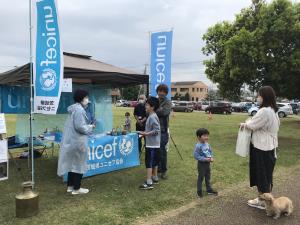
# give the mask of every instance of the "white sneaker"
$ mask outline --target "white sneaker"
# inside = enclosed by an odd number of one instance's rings
[[[85,194],[89,193],[89,189],[81,188],[77,190],[73,190],[72,193],[72,195]]]
[[[73,190],[73,186],[68,186],[67,189],[67,193],[73,192],[74,188]]]
[[[265,209],[265,203],[258,198],[252,200],[250,200],[246,203],[251,207],[257,208],[260,209]]]

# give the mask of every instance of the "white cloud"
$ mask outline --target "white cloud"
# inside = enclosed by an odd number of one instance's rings
[[[202,61],[204,57],[201,52],[203,44],[201,37],[209,27],[223,20],[232,20],[237,13],[243,8],[250,5],[251,0],[227,0],[223,1],[217,0],[204,1],[198,0],[125,0],[104,0],[100,1],[94,0],[58,0],[63,46],[65,51],[91,55],[95,58],[108,63],[133,69],[139,72],[144,71],[144,64],[149,62],[149,31],[170,28],[174,28],[173,49],[173,80],[203,80],[208,82],[204,74],[203,63],[175,64],[179,62]],[[0,40],[0,71],[4,71],[13,67],[27,62],[29,57],[29,34],[28,1],[12,0],[3,2],[0,9],[0,27],[1,31]]]

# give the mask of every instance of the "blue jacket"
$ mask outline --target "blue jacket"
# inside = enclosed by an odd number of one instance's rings
[[[199,161],[204,162],[208,162],[204,159],[207,158],[212,158],[213,156],[212,150],[210,145],[207,143],[197,143],[194,150],[194,158]]]

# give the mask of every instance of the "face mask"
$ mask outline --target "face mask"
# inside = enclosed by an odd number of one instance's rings
[[[258,97],[257,100],[258,105],[261,106],[263,102],[261,97]]]
[[[159,94],[158,92],[158,96],[160,99],[164,99],[166,96],[166,94],[164,92],[160,92]]]
[[[141,99],[140,98],[139,103],[143,104],[144,102],[145,104],[145,100]]]
[[[83,106],[87,106],[89,102],[89,99],[88,98],[84,98],[82,102],[81,102]]]

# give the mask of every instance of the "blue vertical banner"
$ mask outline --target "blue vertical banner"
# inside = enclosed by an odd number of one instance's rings
[[[165,84],[169,87],[168,98],[171,99],[171,63],[172,45],[172,41],[173,31],[164,31],[160,32],[151,33],[150,38],[150,45],[151,43],[150,52],[151,56],[150,60],[150,96],[157,96],[156,89],[159,84]]]
[[[58,107],[61,93],[63,78],[63,53],[61,44],[59,24],[58,14],[56,0],[33,0],[33,53],[33,70],[34,92],[34,113],[51,114],[56,114]]]

